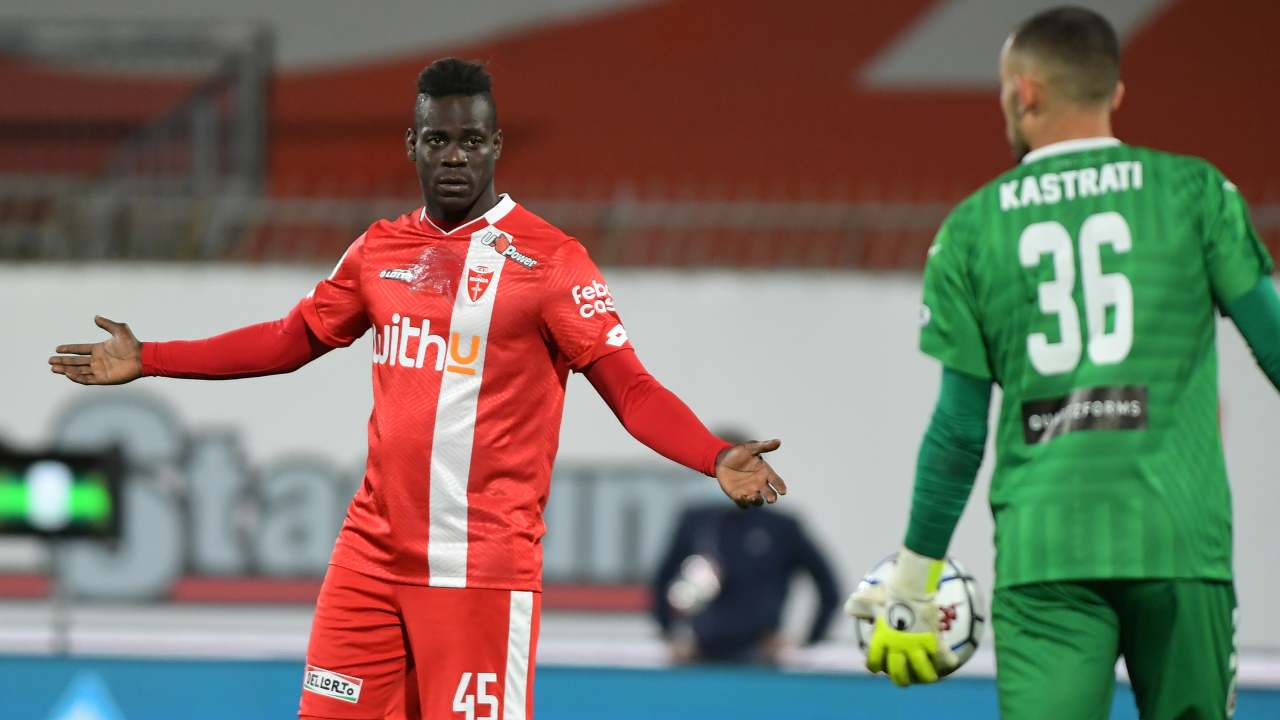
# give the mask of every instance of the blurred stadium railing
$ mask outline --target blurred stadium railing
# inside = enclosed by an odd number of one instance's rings
[[[0,182],[0,260],[195,260],[332,262],[375,219],[400,215],[421,203],[418,199],[288,198],[257,196],[230,191],[218,194],[143,194],[119,185],[20,180]],[[608,266],[847,267],[912,268],[921,266],[933,234],[949,207],[944,202],[799,202],[619,199],[611,202],[532,198],[513,190],[529,207],[583,239],[599,264]]]
[[[24,178],[0,180],[0,260],[127,260],[331,262],[375,220],[400,215],[421,203],[417,198],[296,198],[264,196],[230,188],[210,194],[140,192],[133,184]],[[809,202],[620,198],[610,201],[531,196],[514,188],[513,193],[535,211],[582,239],[602,266],[919,269],[935,231],[954,202],[937,199]],[[1253,206],[1255,224],[1273,254],[1280,254],[1280,197]]]
[[[266,28],[251,24],[106,21],[108,20],[0,22],[0,81],[7,89],[5,103],[0,108],[0,174],[8,184],[32,183],[45,196],[57,191],[83,191],[85,182],[119,191],[208,193],[229,188],[259,189],[265,174],[266,106],[272,66],[272,35]]]
[[[10,89],[0,110],[0,260],[199,260],[332,262],[374,219],[399,215],[418,205],[406,167],[404,196],[388,197],[384,187],[349,187],[326,197],[324,178],[311,178],[307,197],[268,194],[266,150],[273,43],[270,30],[253,24],[151,22],[27,21],[0,23],[0,83]],[[780,199],[777,191],[764,196],[741,188],[644,190],[600,199],[598,188],[573,189],[575,178],[561,177],[540,187],[505,187],[538,212],[582,239],[602,266],[851,268],[915,269],[921,266],[934,231],[962,189],[862,188],[855,193],[836,189],[813,200]],[[1253,188],[1256,223],[1273,252],[1280,252],[1280,188]]]

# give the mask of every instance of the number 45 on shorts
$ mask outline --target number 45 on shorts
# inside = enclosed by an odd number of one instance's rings
[[[453,702],[453,712],[464,714],[465,720],[498,720],[499,703],[498,698],[488,692],[488,686],[497,684],[497,673],[474,673],[474,692],[472,692],[472,683],[473,673],[463,672]],[[477,714],[478,707],[483,714]]]

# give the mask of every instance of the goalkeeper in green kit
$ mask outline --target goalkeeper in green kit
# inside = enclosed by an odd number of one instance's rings
[[[990,502],[996,526],[996,579],[992,609],[1000,711],[1005,718],[1107,718],[1117,658],[1124,657],[1143,718],[1223,718],[1233,711],[1235,660],[1231,509],[1219,428],[1214,318],[1219,311],[1233,320],[1273,384],[1280,388],[1280,301],[1271,277],[1272,261],[1256,236],[1237,188],[1207,161],[1123,144],[1111,135],[1110,115],[1122,100],[1117,37],[1105,18],[1083,8],[1057,8],[1033,16],[1012,33],[1000,56],[1001,104],[1018,164],[955,207],[938,233],[925,269],[921,348],[944,365],[940,396],[919,454],[909,526],[892,579],[849,598],[849,613],[876,621],[867,664],[902,685],[935,680],[954,666],[954,658],[938,641],[938,608],[932,603],[941,563],[982,459],[993,382],[1003,389]]]

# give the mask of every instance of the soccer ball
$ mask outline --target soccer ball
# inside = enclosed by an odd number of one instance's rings
[[[958,661],[957,669],[971,658],[981,639],[985,621],[985,607],[980,590],[975,580],[953,558],[947,558],[944,562],[943,574],[940,580],[936,600],[942,612],[942,625],[941,640],[947,644],[955,654]],[[898,558],[896,553],[879,562],[862,580],[858,587],[860,591],[888,580]],[[860,619],[854,625],[858,643],[863,652],[867,651],[874,626],[871,621]]]

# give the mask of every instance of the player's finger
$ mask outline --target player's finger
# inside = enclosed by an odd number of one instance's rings
[[[918,682],[927,683],[937,682],[938,677],[937,670],[924,648],[916,647],[907,651],[907,658],[912,672]]]
[[[749,505],[757,507],[764,505],[764,499],[759,492],[758,492],[749,498]]]
[[[766,503],[772,504],[778,501],[778,494],[771,485],[766,482],[761,492]]]
[[[51,367],[52,371],[65,377],[69,380],[83,385],[90,384],[91,375],[78,372],[71,368]]]
[[[48,361],[50,365],[73,366],[87,366],[92,362],[92,358],[88,356],[51,356]]]
[[[788,490],[785,481],[770,467],[768,483],[779,495],[786,495]]]
[[[112,335],[117,336],[123,334],[127,334],[127,324],[122,323],[118,323],[102,316],[95,316],[95,324]]]
[[[56,353],[68,354],[87,355],[91,355],[94,345],[92,344],[67,344],[65,345],[60,345],[55,348]]]
[[[759,455],[763,453],[771,452],[779,448],[781,444],[780,439],[772,439],[767,441],[750,441],[746,443],[747,449],[754,455]]]
[[[911,678],[905,653],[898,651],[888,653],[887,662],[888,667],[887,672],[893,682],[900,687],[905,687],[911,684]]]
[[[878,673],[884,670],[884,662],[887,650],[887,645],[882,641],[878,639],[878,633],[873,632],[873,637],[867,652],[866,665],[867,669],[872,673]]]
[[[87,375],[91,377],[92,374],[76,366],[71,366],[51,365],[50,368],[53,373],[63,375],[72,380],[79,382],[83,376]]]

